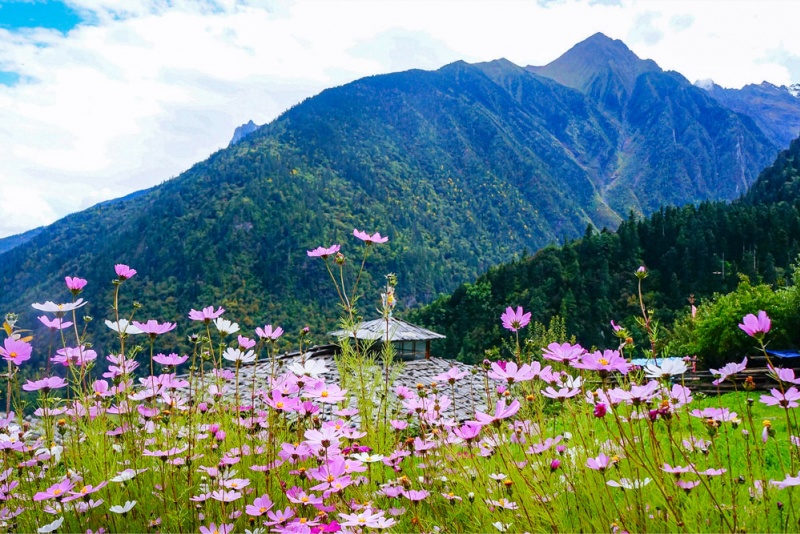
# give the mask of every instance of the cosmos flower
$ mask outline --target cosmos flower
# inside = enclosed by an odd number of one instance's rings
[[[497,402],[494,415],[490,415],[476,410],[475,418],[476,417],[478,423],[485,425],[496,423],[502,420],[513,416],[520,410],[520,402],[516,399],[507,407],[505,399],[501,399]]]
[[[30,359],[32,351],[32,346],[28,343],[21,340],[14,339],[13,337],[8,337],[4,339],[3,347],[0,347],[0,355],[6,360],[13,363],[18,366]]]
[[[253,503],[246,506],[246,513],[251,516],[257,517],[266,514],[274,505],[274,504],[266,493],[260,497],[256,498]]]
[[[597,371],[603,376],[613,371],[617,371],[623,374],[627,374],[630,369],[630,364],[620,355],[618,351],[606,350],[604,352],[596,351],[592,353],[583,354],[579,360],[570,362],[570,365],[575,368]]]
[[[309,359],[303,363],[299,362],[295,362],[287,368],[289,371],[298,377],[305,376],[317,378],[328,371],[325,361],[320,359]]]
[[[37,502],[55,498],[62,497],[70,490],[74,487],[74,483],[68,478],[51,486],[45,492],[39,492],[34,495],[33,500]]]
[[[543,357],[549,360],[561,362],[576,360],[587,351],[583,347],[577,344],[573,345],[569,343],[560,344],[556,343],[550,343],[547,348],[543,350]]]
[[[223,524],[221,523],[218,525],[212,522],[207,526],[200,526],[200,534],[232,534],[234,531],[234,524]]]
[[[532,380],[541,370],[541,366],[538,361],[531,364],[523,364],[519,368],[515,362],[492,362],[490,372],[488,372],[488,377],[494,380],[505,381],[510,384],[512,383]]]
[[[136,274],[136,269],[132,269],[123,263],[119,263],[114,266],[114,272],[116,272],[120,280],[126,280],[129,278],[133,278]]]
[[[359,239],[367,243],[368,245],[374,243],[384,243],[388,241],[388,237],[381,237],[380,233],[376,233],[370,236],[368,233],[354,229],[353,235]]]
[[[224,351],[223,355],[222,355],[224,359],[237,363],[250,363],[256,360],[255,352],[251,350],[246,352],[242,351],[236,348],[230,347]]]
[[[64,516],[58,518],[52,522],[37,529],[37,532],[41,534],[47,534],[56,531],[60,527],[64,520]]]
[[[684,374],[689,369],[685,361],[678,359],[664,359],[660,365],[655,362],[646,364],[644,370],[647,377],[657,379]]]
[[[43,323],[45,326],[53,331],[60,330],[68,328],[74,324],[70,321],[64,321],[63,318],[57,317],[51,320],[46,315],[38,316],[39,321]]]
[[[718,370],[716,369],[710,369],[710,372],[714,375],[719,377],[711,383],[714,385],[718,385],[724,381],[725,379],[742,371],[746,368],[747,362],[747,357],[744,357],[743,361],[739,364],[733,363],[729,363]]]
[[[531,319],[531,312],[525,313],[523,312],[523,308],[518,306],[515,311],[512,307],[508,307],[501,316],[501,320],[504,328],[516,332],[529,324]]]
[[[468,375],[468,372],[464,371],[460,371],[457,366],[454,366],[447,371],[448,372],[441,373],[433,377],[433,380],[437,382],[446,382],[450,384],[454,384],[458,380]]]
[[[340,245],[335,244],[327,248],[321,247],[321,246],[313,250],[307,251],[308,257],[320,257],[325,259],[329,256],[337,253],[340,249]]]
[[[759,398],[761,402],[769,406],[780,406],[787,409],[800,406],[797,401],[800,400],[800,392],[797,388],[793,386],[783,393],[776,388],[771,389],[771,395],[763,395]]]
[[[106,326],[115,331],[122,334],[133,335],[145,333],[137,326],[135,322],[131,324],[127,319],[122,318],[115,322],[108,320],[105,321]]]
[[[744,317],[742,323],[738,325],[746,334],[752,337],[763,337],[763,335],[769,332],[771,327],[771,321],[765,311],[760,310],[757,315],[749,314]]]
[[[787,474],[784,480],[780,481],[771,480],[770,483],[776,486],[780,489],[784,489],[788,487],[796,486],[800,486],[800,470],[797,476],[794,477]]]
[[[623,478],[619,480],[621,481],[610,480],[605,483],[608,485],[614,487],[619,487],[628,490],[639,489],[645,486],[651,482],[651,478],[646,478],[642,480],[634,479]]]
[[[189,319],[198,321],[202,321],[208,323],[213,320],[221,316],[225,312],[225,308],[219,307],[215,312],[213,306],[209,306],[199,311],[192,309],[188,315]]]
[[[136,321],[132,322],[133,326],[137,327],[141,332],[146,333],[153,337],[170,331],[176,328],[176,323],[164,322],[166,323],[158,323],[156,320],[151,319],[144,323]]]
[[[47,393],[52,389],[56,389],[66,387],[67,383],[63,378],[57,377],[50,377],[35,381],[27,380],[26,384],[22,386],[22,389],[26,391],[37,391],[41,390]]]
[[[266,325],[262,328],[256,328],[256,334],[262,339],[268,339],[273,341],[278,339],[284,332],[281,327],[275,327],[274,330],[272,325]]]
[[[80,293],[87,284],[87,280],[78,277],[74,277],[66,276],[65,281],[68,288],[74,295]]]
[[[56,304],[51,301],[47,301],[43,304],[39,303],[34,303],[30,306],[37,310],[49,313],[54,313],[58,317],[63,317],[64,313],[80,308],[88,303],[81,298],[79,298],[74,302],[70,303]]]
[[[235,333],[239,331],[239,324],[222,318],[218,318],[214,320],[214,324],[218,331],[223,335],[227,335]]]
[[[186,362],[188,359],[188,355],[179,356],[174,353],[167,355],[160,353],[153,357],[153,360],[157,363],[167,366],[176,366]]]
[[[611,460],[612,459],[603,453],[602,453],[596,457],[587,459],[586,466],[588,468],[602,472],[607,468]]]

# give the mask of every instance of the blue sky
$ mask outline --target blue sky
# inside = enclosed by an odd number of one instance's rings
[[[39,28],[53,29],[62,32],[67,32],[83,22],[83,18],[71,7],[63,2],[55,1],[4,0],[0,4],[0,27],[8,29]]]
[[[260,124],[270,121],[286,109],[321,90],[366,76],[414,68],[435,69],[456,60],[479,62],[503,57],[519,65],[543,65],[597,31],[625,42],[638,56],[655,60],[662,68],[680,72],[690,80],[711,78],[727,88],[765,81],[778,85],[800,83],[800,2],[741,0],[736,2],[684,0],[315,0],[0,0],[0,205],[0,237],[36,227],[93,204],[163,182],[227,144],[235,127],[252,119]]]

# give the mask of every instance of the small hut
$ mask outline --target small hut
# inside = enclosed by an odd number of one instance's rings
[[[430,344],[432,339],[444,339],[446,336],[437,333],[390,316],[388,320],[383,318],[361,323],[355,333],[356,339],[380,342],[388,341],[394,344],[396,357],[407,360],[430,359]],[[352,331],[338,330],[328,334],[341,339],[354,336]]]

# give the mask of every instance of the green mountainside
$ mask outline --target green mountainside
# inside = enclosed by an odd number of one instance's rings
[[[612,346],[610,320],[620,321],[640,313],[634,271],[644,264],[650,273],[645,283],[646,299],[655,311],[655,317],[666,326],[688,310],[690,295],[699,303],[716,293],[726,293],[737,288],[740,273],[752,280],[782,287],[791,282],[789,270],[800,254],[800,138],[769,167],[764,170],[747,195],[732,203],[706,202],[693,206],[663,208],[644,220],[630,219],[622,223],[616,232],[588,232],[583,237],[559,247],[549,246],[531,256],[493,268],[473,282],[464,284],[454,292],[413,313],[412,319],[447,336],[446,340],[437,344],[433,351],[470,362],[482,360],[485,349],[498,345],[510,334],[502,329],[499,318],[506,306],[522,306],[533,314],[533,320],[546,324],[557,314],[565,319],[567,331],[578,335],[578,341],[587,346]],[[796,331],[792,342],[800,344],[800,331]]]
[[[137,318],[183,319],[189,308],[221,304],[248,328],[271,321],[292,331],[308,324],[319,332],[331,327],[336,316],[335,294],[319,261],[307,259],[305,250],[341,241],[351,263],[358,262],[351,233],[354,227],[391,236],[370,259],[361,311],[370,317],[384,273],[397,272],[404,307],[426,302],[495,265],[551,243],[582,235],[587,226],[614,227],[631,211],[650,213],[664,202],[682,204],[711,199],[732,199],[751,182],[777,151],[750,119],[728,110],[676,74],[650,70],[639,74],[628,98],[624,122],[586,94],[504,60],[472,65],[460,61],[431,72],[417,70],[366,78],[322,92],[159,187],[68,216],[0,256],[0,310],[24,312],[23,320],[32,325],[30,302],[59,298],[65,274],[89,278],[87,311],[99,319],[110,316],[110,281],[115,263],[126,263],[140,271],[126,286],[125,297],[144,303]]]

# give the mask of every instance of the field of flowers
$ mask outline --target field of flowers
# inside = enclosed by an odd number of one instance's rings
[[[641,369],[628,363],[634,352],[628,331],[612,324],[618,346],[590,352],[577,345],[552,343],[533,361],[523,361],[518,339],[531,317],[520,308],[509,307],[499,319],[516,342],[517,351],[473,369],[484,385],[481,395],[490,409],[464,421],[452,419],[453,406],[467,401],[447,394],[467,374],[456,367],[436,377],[437,385],[410,388],[391,384],[400,362],[394,361],[390,343],[380,352],[345,338],[337,362],[342,380],[337,385],[320,379],[325,366],[311,359],[282,369],[275,364],[266,385],[240,379],[241,367],[275,360],[275,347],[284,331],[268,324],[248,334],[219,307],[191,310],[184,328],[193,349],[182,356],[160,342],[162,334],[177,328],[177,324],[134,320],[135,311],[116,308],[105,324],[120,335],[116,353],[100,355],[89,346],[90,334],[80,314],[85,279],[67,277],[70,302],[35,304],[56,342],[42,377],[19,379],[34,349],[46,351],[50,340],[26,337],[26,326],[7,316],[1,355],[7,362],[6,415],[0,422],[1,469],[0,474],[0,529],[11,532],[301,532],[531,532],[548,531],[637,532],[795,532],[800,530],[800,470],[800,430],[796,416],[800,381],[791,370],[769,367],[775,386],[769,394],[753,392],[749,382],[736,379],[748,359],[713,370],[718,382],[735,381],[740,392],[700,399],[681,380],[688,367],[683,361],[657,359],[655,345],[645,353],[653,361]],[[356,331],[358,286],[369,252],[387,238],[355,231],[365,250],[358,270],[351,274],[338,244],[307,253],[322,259],[342,301],[344,330]],[[764,352],[771,324],[766,313],[755,310],[738,326]],[[117,264],[114,302],[136,270]],[[383,316],[393,313],[395,280],[390,275],[383,298]],[[642,302],[641,326],[653,339],[655,326]],[[641,292],[647,270],[635,272]],[[35,411],[33,424],[22,413]]]

